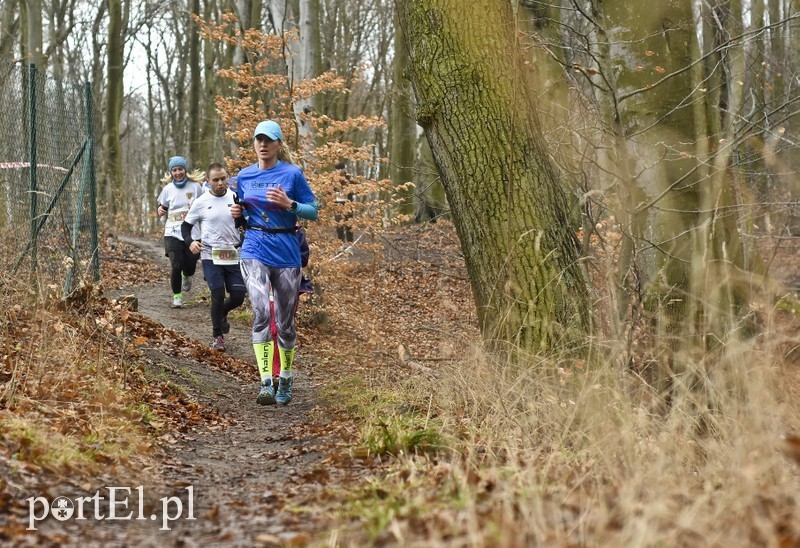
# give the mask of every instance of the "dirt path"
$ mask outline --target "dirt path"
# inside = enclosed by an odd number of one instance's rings
[[[184,504],[184,517],[188,512],[188,487],[192,488],[195,520],[177,519],[171,525],[171,531],[159,531],[160,518],[153,523],[132,522],[123,532],[113,534],[126,545],[180,544],[185,545],[266,545],[289,542],[303,544],[317,525],[315,516],[303,509],[303,502],[313,500],[329,473],[324,466],[318,431],[308,427],[315,404],[312,357],[302,352],[294,386],[294,400],[287,406],[256,406],[257,378],[248,325],[232,322],[231,332],[226,338],[226,354],[254,365],[249,381],[193,360],[168,356],[157,349],[145,347],[142,353],[158,365],[152,374],[168,377],[170,381],[193,395],[204,405],[216,408],[227,425],[219,428],[203,428],[168,440],[168,449],[158,485],[153,485],[150,503],[161,517],[160,497],[180,496]],[[113,293],[136,295],[140,313],[204,345],[211,341],[208,292],[199,269],[192,290],[186,294],[184,309],[170,309],[171,295],[168,282],[155,283]],[[153,259],[169,266],[160,242],[119,237],[123,241],[147,250]],[[285,511],[290,504],[294,511]]]
[[[106,398],[138,428],[148,428],[157,440],[155,449],[137,433],[135,447],[122,440],[119,449],[137,454],[119,453],[115,444],[118,428],[101,428],[101,439],[82,440],[82,446],[99,445],[95,460],[105,466],[100,473],[42,473],[33,464],[0,460],[0,480],[9,475],[6,498],[0,496],[0,531],[19,544],[111,546],[269,546],[368,542],[370,511],[361,519],[349,513],[361,505],[352,499],[385,471],[392,457],[352,449],[364,441],[358,420],[347,411],[351,399],[345,384],[338,387],[342,401],[325,402],[334,379],[351,379],[362,397],[375,387],[404,385],[408,375],[419,375],[423,392],[428,374],[412,367],[412,358],[437,363],[457,355],[465,342],[477,339],[470,288],[453,228],[449,223],[434,226],[408,227],[376,236],[375,241],[344,256],[324,257],[321,252],[311,259],[322,264],[341,261],[326,272],[326,323],[314,307],[300,305],[299,348],[294,401],[287,407],[255,405],[258,377],[250,337],[250,321],[233,315],[224,355],[210,350],[209,293],[199,272],[181,310],[172,309],[167,262],[160,241],[105,234],[101,246],[104,292],[88,300],[87,329],[102,334],[90,349],[104,354],[102,363],[113,363],[110,378],[133,388],[126,398],[119,398],[117,388],[98,390],[97,405],[101,412]],[[49,504],[64,496],[74,501],[95,496],[106,497],[83,505],[85,519],[42,517],[35,534],[25,527],[31,517],[25,501],[33,494]],[[119,487],[128,506],[116,506],[117,521],[110,521],[110,487]],[[138,313],[129,313],[110,299],[133,294],[138,301]],[[182,505],[181,517],[164,526],[163,507],[175,518],[178,500]],[[13,502],[14,518],[3,525],[4,505]],[[47,414],[58,413],[58,401],[48,400]],[[59,426],[70,430],[68,415],[61,413]],[[410,362],[397,360],[401,348]],[[90,420],[104,421],[100,411]],[[139,484],[144,491],[140,505]]]

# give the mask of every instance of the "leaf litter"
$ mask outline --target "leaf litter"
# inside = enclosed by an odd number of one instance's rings
[[[415,374],[396,359],[399,345],[418,358],[448,359],[458,352],[458,339],[475,338],[469,288],[452,227],[441,222],[437,231],[395,228],[382,237],[385,256],[363,249],[326,267],[324,293],[328,322],[317,324],[316,305],[305,299],[298,314],[299,354],[295,400],[286,408],[260,408],[254,402],[256,375],[247,319],[234,319],[225,354],[209,349],[208,291],[198,278],[183,310],[170,309],[167,265],[159,241],[108,235],[101,240],[102,285],[70,301],[42,304],[34,312],[20,305],[6,307],[0,378],[3,398],[0,418],[19,414],[48,438],[55,431],[75,447],[73,458],[44,459],[52,447],[4,432],[0,438],[0,506],[13,510],[0,519],[0,538],[22,544],[94,542],[159,543],[165,539],[192,544],[224,543],[305,544],[323,535],[349,487],[363,483],[386,467],[378,458],[355,458],[352,443],[356,428],[351,418],[337,415],[319,394],[345,376],[379,377]],[[155,509],[161,497],[184,496],[186,486],[193,486],[195,520],[175,520],[167,533],[146,520],[62,522],[49,518],[29,532],[27,497],[88,496],[109,486],[137,487],[143,486],[148,511]],[[51,371],[67,372],[52,382]],[[13,303],[13,291],[2,297]],[[58,357],[47,350],[58,346]]]

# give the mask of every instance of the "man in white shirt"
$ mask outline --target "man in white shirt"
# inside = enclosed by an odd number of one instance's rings
[[[196,255],[200,254],[204,276],[211,293],[212,348],[224,352],[224,335],[229,332],[230,327],[227,317],[229,311],[243,304],[246,288],[239,266],[240,233],[230,212],[230,208],[237,200],[236,194],[229,188],[227,172],[220,163],[211,163],[206,171],[209,190],[197,199],[187,214],[181,226],[183,238],[188,242],[190,251]],[[194,239],[192,235],[194,226],[200,227],[200,239]],[[226,288],[228,292],[227,300],[225,296]]]

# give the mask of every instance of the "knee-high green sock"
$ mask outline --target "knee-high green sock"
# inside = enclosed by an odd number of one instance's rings
[[[253,343],[253,346],[258,368],[262,381],[267,378],[271,378],[272,372],[272,364],[274,357],[274,341],[270,341],[266,343]]]
[[[279,346],[279,354],[281,367],[280,368],[280,376],[286,378],[292,377],[292,367],[296,351],[296,347],[289,349],[284,349]]]

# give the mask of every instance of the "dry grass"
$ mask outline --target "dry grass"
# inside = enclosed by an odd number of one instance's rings
[[[627,354],[628,344],[606,337],[595,339],[588,358],[531,356],[508,363],[462,342],[476,340],[461,311],[468,300],[457,276],[439,277],[419,260],[413,263],[353,264],[351,279],[368,280],[328,299],[347,313],[333,317],[331,330],[342,329],[340,340],[353,341],[345,364],[362,379],[343,379],[332,399],[362,421],[353,450],[355,457],[392,462],[390,470],[350,494],[350,505],[341,509],[340,523],[358,524],[359,531],[336,530],[334,543],[392,542],[413,545],[792,546],[800,543],[800,467],[785,453],[782,435],[800,432],[800,383],[795,316],[762,305],[760,334],[753,338],[723,340],[711,352],[686,344],[679,351],[650,334],[646,354],[655,364],[670,350],[676,376],[670,394],[659,394],[618,357]],[[92,473],[115,463],[126,469],[130,459],[149,451],[153,410],[140,404],[144,387],[123,358],[118,314],[110,309],[105,316],[64,314],[49,305],[45,293],[15,279],[0,279],[0,396],[0,464],[24,461],[57,474]],[[394,364],[399,343],[439,374],[435,379]],[[329,355],[315,342],[321,360]]]
[[[0,283],[0,470],[14,469],[23,474],[36,474],[36,481],[84,481],[105,473],[122,480],[145,479],[140,470],[152,467],[157,435],[165,422],[158,417],[169,407],[162,401],[171,390],[162,382],[148,381],[125,328],[126,309],[97,297],[99,288],[90,284],[83,285],[68,299],[63,299],[62,288],[53,281],[64,278],[64,271],[54,278],[48,273],[32,274],[26,271],[27,263],[13,276],[8,273],[16,258],[13,251],[0,254]],[[0,481],[0,497],[7,485]],[[66,268],[68,263],[63,261],[58,268]]]
[[[4,278],[0,283],[0,309],[2,313],[0,388],[0,456],[47,469],[54,473],[93,473],[112,463],[126,463],[135,455],[148,452],[151,445],[143,420],[148,410],[137,402],[137,392],[124,384],[130,366],[121,362],[123,346],[110,324],[98,324],[93,314],[71,314],[59,310],[58,302],[46,294],[55,290],[44,285],[32,285],[17,278]]]
[[[601,365],[586,371],[563,363],[533,362],[515,371],[482,362],[482,376],[497,387],[492,390],[468,390],[475,383],[456,370],[447,386],[453,390],[444,399],[452,416],[463,414],[482,419],[469,430],[468,451],[460,459],[461,482],[479,509],[481,498],[496,501],[488,521],[496,523],[502,540],[611,545],[674,545],[697,544],[728,546],[742,544],[777,545],[798,537],[798,477],[796,467],[780,453],[781,433],[798,424],[797,409],[791,410],[791,393],[785,393],[786,373],[765,352],[732,343],[711,364],[685,363],[686,369],[697,372],[703,387],[679,387],[666,412],[656,412],[642,400],[636,381]],[[471,467],[502,478],[488,494],[481,482],[470,487],[469,474]]]
[[[614,365],[613,348],[592,364],[582,360],[530,358],[514,364],[496,362],[477,349],[462,361],[441,371],[445,375],[435,386],[434,403],[443,438],[450,439],[449,449],[434,456],[405,456],[381,484],[381,495],[362,493],[356,506],[372,509],[365,516],[373,540],[455,545],[740,546],[744,545],[785,546],[800,544],[800,468],[786,455],[782,434],[800,430],[800,384],[797,365],[782,358],[788,337],[776,326],[769,326],[756,341],[728,341],[712,354],[683,349],[674,356],[684,372],[677,380],[667,402],[635,375]]]
[[[374,406],[363,405],[361,413],[366,423],[397,424],[397,407],[382,410],[381,401],[407,401],[401,423],[418,426],[428,418],[439,428],[436,451],[399,451],[390,469],[351,497],[351,505],[339,515],[339,527],[329,541],[352,546],[366,542],[428,546],[800,546],[800,469],[783,437],[800,431],[800,360],[794,307],[771,297],[751,308],[758,330],[732,330],[727,339],[667,339],[642,324],[622,331],[634,341],[618,341],[608,332],[596,336],[581,359],[573,355],[516,357],[511,363],[474,347],[474,338],[448,341],[462,348],[455,361],[441,361],[435,382],[420,374],[416,383],[397,383],[396,370],[368,387]],[[668,378],[668,387],[659,392],[650,381]],[[360,444],[369,444],[372,430],[361,430]],[[595,306],[603,308],[602,290]]]

